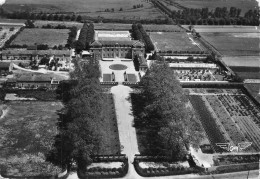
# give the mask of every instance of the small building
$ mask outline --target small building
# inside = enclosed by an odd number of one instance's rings
[[[51,74],[37,74],[31,73],[33,74],[22,74],[15,77],[16,84],[15,86],[19,88],[21,88],[36,89],[40,87],[44,87],[48,89],[56,89],[60,82],[61,81],[66,80],[68,80],[60,76]]]
[[[40,60],[44,57],[50,57],[57,58],[62,61],[70,61],[71,59],[71,54],[70,50],[35,50],[17,49],[7,49],[2,51],[2,60]]]

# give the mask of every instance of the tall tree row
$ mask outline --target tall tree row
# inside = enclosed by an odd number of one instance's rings
[[[90,61],[89,63],[79,65],[76,61],[75,64],[75,71],[71,73],[71,82],[62,84],[58,91],[64,103],[65,107],[60,115],[60,119],[58,124],[59,130],[59,134],[57,135],[53,149],[48,156],[48,160],[53,163],[69,170],[73,162],[76,162],[79,170],[84,171],[87,165],[92,164],[91,156],[95,154],[99,145],[100,138],[98,132],[97,126],[100,121],[101,106],[102,102],[101,87],[99,81],[100,72],[98,62],[94,61]]]
[[[145,102],[142,114],[142,118],[146,123],[148,134],[150,130],[151,132],[146,140],[150,141],[149,145],[153,155],[167,155],[173,160],[178,160],[183,158],[187,150],[189,145],[197,146],[202,136],[201,134],[202,128],[200,123],[194,116],[187,104],[188,101],[172,69],[169,68],[167,64],[153,64],[147,73],[142,79],[140,84],[143,88],[141,93],[142,97]]]
[[[87,49],[87,51],[90,47],[90,45],[94,40],[94,36],[95,32],[94,29],[94,25],[93,23],[89,24],[88,23],[84,23],[84,24],[80,32],[78,41],[74,44],[77,54],[78,53],[83,50]]]
[[[145,48],[147,52],[153,51],[154,50],[154,46],[149,36],[144,29],[142,25],[143,24],[133,24],[132,27],[132,35],[135,40],[139,40],[141,41],[145,44]]]

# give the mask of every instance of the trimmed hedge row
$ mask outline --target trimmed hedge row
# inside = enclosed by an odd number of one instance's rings
[[[129,166],[128,162],[124,162],[123,166],[120,168],[100,168],[98,167],[92,168],[87,171],[85,176],[87,177],[94,178],[119,178],[123,177],[127,174]]]
[[[100,82],[101,85],[109,85],[114,86],[118,85],[118,82]]]
[[[100,162],[123,162],[127,161],[127,158],[125,154],[120,154],[122,155],[96,155],[92,157],[93,162],[97,163]]]
[[[219,166],[215,169],[217,170],[212,173],[226,173],[237,172],[242,171],[255,170],[259,170],[259,162],[255,163],[241,164],[230,165],[227,165]]]
[[[84,174],[80,172],[78,172],[79,179],[80,178],[85,178],[83,177],[92,178],[119,178],[123,177],[127,174],[129,166],[128,161],[128,157],[127,159],[126,155],[102,155],[98,156],[93,156],[93,162],[97,163],[102,162],[122,162],[123,164],[121,168],[104,168],[96,167],[88,169],[86,173]]]
[[[126,86],[138,86],[139,84],[139,82],[133,83],[135,82],[123,82],[122,84]]]
[[[164,162],[168,163],[169,161],[167,157],[163,156],[137,156],[137,154],[134,160],[134,166],[137,173],[141,176],[145,177],[162,176],[178,175],[194,173],[198,173],[199,171],[198,169],[194,168],[189,168],[182,166],[174,166],[163,168],[155,168],[151,167],[147,168],[141,168],[139,164],[141,162],[148,162],[146,161],[155,162]]]

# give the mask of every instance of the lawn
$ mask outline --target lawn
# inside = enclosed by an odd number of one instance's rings
[[[61,45],[65,46],[66,45],[69,31],[68,29],[39,29],[35,28],[37,29],[24,29],[14,40],[11,44],[14,45],[29,45],[27,46],[38,44],[46,44],[50,47],[54,47],[56,44],[56,46]]]
[[[141,19],[146,19],[157,18],[163,15],[155,8],[152,4],[142,0],[127,0],[129,1],[123,0],[87,0],[89,1],[81,0],[73,0],[73,4],[71,0],[61,0],[63,1],[57,0],[6,0],[8,1],[4,4],[4,8],[9,11],[25,10],[29,10],[35,12],[67,12],[76,13],[92,17],[97,17],[99,16],[107,18],[125,19],[123,18],[130,19],[137,18],[141,17]],[[133,9],[133,5],[138,5],[143,4],[142,8]],[[111,12],[105,12],[106,8]],[[110,11],[114,8],[114,12]],[[122,8],[122,11],[119,10]]]
[[[100,155],[113,155],[120,154],[120,145],[118,129],[116,116],[114,102],[113,97],[111,93],[107,93],[105,94],[104,95],[104,100],[102,108],[102,114],[101,112],[102,117],[102,121],[100,121],[99,126],[100,124],[99,129],[101,137],[100,139],[101,139],[99,150],[97,153]]]
[[[158,51],[170,51],[168,50],[175,51],[201,51],[199,47],[194,43],[192,41],[186,33],[182,33],[166,32],[151,32],[150,35],[151,38]]]
[[[56,125],[58,117],[57,112],[59,110],[63,107],[62,103],[58,102],[24,102],[17,101],[5,103],[4,107],[6,114],[0,118],[0,129],[1,133],[0,144],[0,165],[2,169],[6,168],[8,174],[29,176],[27,175],[38,175],[42,173],[50,174],[54,167],[49,163],[45,161],[45,156],[52,147],[53,141],[54,143],[54,138],[58,131]],[[44,167],[50,166],[49,170]]]
[[[124,24],[108,23],[94,23],[94,26],[95,30],[125,30],[129,31],[132,27],[132,24]]]
[[[215,32],[213,33],[200,33],[202,37],[218,50],[222,55],[227,56],[258,56],[260,52],[259,45],[259,33],[223,33]]]
[[[147,24],[143,24],[143,28],[147,31],[152,32],[184,32],[184,30],[183,29],[176,25],[167,25],[161,24],[163,25]]]
[[[103,82],[110,82],[111,80],[112,75],[110,74],[103,74]]]
[[[178,3],[188,8],[209,8],[209,10],[215,9],[217,7],[227,7],[228,9],[231,7],[236,7],[241,9],[242,10],[241,15],[244,15],[244,13],[251,9],[255,9],[258,5],[256,0],[213,0],[215,1],[209,0],[180,0],[174,1],[176,0],[170,0]]]

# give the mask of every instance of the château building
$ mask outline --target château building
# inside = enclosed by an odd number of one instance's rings
[[[95,34],[95,41],[89,46],[91,46],[90,51],[94,56],[95,58],[100,60],[104,58],[124,58],[133,59],[135,55],[144,54],[145,52],[144,43],[137,40],[132,40],[129,32],[127,31],[96,31]]]

